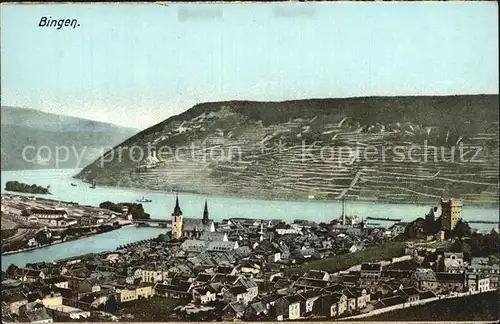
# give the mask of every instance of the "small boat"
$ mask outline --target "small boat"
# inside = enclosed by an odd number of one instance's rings
[[[137,200],[137,202],[144,202],[142,203],[152,202],[152,201],[151,199],[147,199],[143,196],[142,198]]]
[[[74,183],[71,183],[71,186],[78,186]]]

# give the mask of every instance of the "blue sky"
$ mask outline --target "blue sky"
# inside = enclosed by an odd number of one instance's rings
[[[237,99],[254,100],[284,100],[306,98],[345,97],[376,95],[412,95],[498,93],[498,19],[496,2],[382,3],[355,3],[218,4],[214,5],[182,4],[163,6],[152,4],[113,4],[3,5],[1,9],[1,59],[2,105],[20,106],[136,127],[144,128],[183,111],[200,102]],[[39,28],[38,24],[42,16],[78,19],[80,27],[73,29]]]

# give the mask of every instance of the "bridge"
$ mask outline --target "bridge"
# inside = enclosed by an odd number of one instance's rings
[[[134,219],[136,220],[132,220],[132,223],[138,226],[142,226],[159,227],[170,227],[171,225],[171,220],[163,219]]]

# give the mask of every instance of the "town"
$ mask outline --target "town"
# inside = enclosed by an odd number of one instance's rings
[[[2,255],[16,253],[34,249],[44,246],[61,243],[116,229],[131,224],[129,218],[118,217],[123,215],[108,209],[89,206],[82,206],[76,203],[58,201],[40,198],[11,195],[2,195],[1,199],[2,227]]]
[[[90,320],[194,321],[205,320],[243,320],[276,321],[313,319],[361,319],[372,315],[443,300],[488,293],[498,289],[499,272],[498,247],[498,227],[485,234],[472,231],[462,219],[462,202],[458,199],[442,200],[426,214],[410,223],[397,222],[388,227],[371,225],[355,216],[346,215],[344,205],[340,217],[328,223],[316,223],[310,220],[297,220],[290,224],[277,220],[267,220],[234,218],[216,221],[210,218],[208,200],[197,218],[184,217],[178,195],[167,229],[158,237],[121,246],[115,251],[86,255],[58,261],[29,264],[22,267],[11,265],[2,274],[2,322],[19,322],[44,323],[85,319]],[[485,246],[476,247],[481,253],[463,249],[468,239],[480,242]],[[121,215],[115,215],[114,219],[131,220],[126,211]],[[144,311],[143,316],[138,313],[138,306]]]

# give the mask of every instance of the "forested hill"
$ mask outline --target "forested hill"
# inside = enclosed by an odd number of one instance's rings
[[[43,168],[70,168],[83,167],[92,162],[108,147],[113,147],[138,132],[137,130],[112,124],[79,118],[48,113],[33,109],[1,106],[1,166],[2,170],[36,169]],[[59,163],[56,162],[55,155],[59,146]]]

